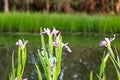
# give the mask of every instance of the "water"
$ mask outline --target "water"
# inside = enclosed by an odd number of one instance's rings
[[[97,80],[96,73],[98,73],[102,55],[103,55],[103,51],[105,51],[105,48],[100,48],[99,46],[99,42],[104,39],[105,36],[103,35],[85,35],[65,34],[67,35],[63,35],[63,40],[64,42],[68,42],[72,50],[72,53],[68,53],[67,51],[63,50],[62,68],[62,71],[60,76],[61,78],[61,80],[89,80],[89,74],[92,69],[94,73],[94,80]],[[34,63],[36,63],[41,66],[39,67],[42,69],[39,59],[37,55],[37,49],[41,47],[40,40],[40,36],[38,35],[32,35],[26,34],[28,35],[23,34],[19,35],[20,34],[0,34],[0,80],[8,80],[8,76],[11,71],[11,57],[13,50],[15,54],[15,63],[17,63],[17,46],[15,46],[16,41],[23,38],[26,40],[30,41],[29,42],[27,46],[27,54],[28,52],[27,59],[27,64],[25,70],[24,77],[28,77],[29,79],[30,80],[38,80],[36,72]],[[116,72],[111,64],[111,61],[108,61],[108,64],[106,72],[108,73],[107,76],[108,74],[107,80],[116,80]],[[119,48],[120,42],[120,36],[117,36],[116,40],[111,44],[116,45],[118,51],[120,51],[120,46]],[[113,35],[108,35],[111,36]],[[115,74],[113,74],[114,72]],[[43,73],[43,70],[42,71]]]

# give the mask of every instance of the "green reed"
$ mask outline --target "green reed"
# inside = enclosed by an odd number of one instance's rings
[[[100,33],[119,33],[120,31],[120,26],[119,20],[120,22],[120,16],[118,15],[100,15],[102,14],[93,15],[77,14],[79,13],[73,14],[74,13],[66,14],[49,13],[28,13],[30,12],[24,13],[15,12],[11,12],[7,14],[1,13],[0,14],[0,31],[3,32],[8,32],[6,31],[13,32],[39,32],[39,27],[45,27],[52,28],[53,26],[57,26],[56,28],[62,31],[76,32],[89,33],[93,32]]]

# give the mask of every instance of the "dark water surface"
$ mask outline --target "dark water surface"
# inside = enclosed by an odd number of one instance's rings
[[[105,48],[100,48],[99,46],[99,42],[104,39],[105,36],[103,35],[81,35],[69,34],[65,34],[67,35],[63,35],[63,40],[64,42],[68,42],[72,50],[72,53],[68,53],[63,49],[62,69],[62,71],[61,76],[63,80],[89,80],[89,74],[92,69],[94,73],[94,80],[98,80],[96,77],[96,73],[98,73],[102,55],[105,50]],[[11,57],[13,50],[15,53],[15,63],[17,63],[17,47],[15,44],[18,39],[20,39],[24,38],[24,39],[29,41],[28,45],[27,46],[27,64],[25,70],[24,77],[28,77],[29,79],[30,80],[38,80],[36,71],[34,63],[36,63],[40,65],[40,63],[39,59],[37,55],[37,49],[41,47],[40,40],[40,36],[38,35],[32,35],[26,34],[28,35],[23,34],[19,35],[20,34],[0,34],[0,80],[9,80],[8,77],[11,71]],[[110,59],[107,64],[108,64],[106,71],[107,75],[107,80],[116,80],[116,73],[112,65]],[[112,44],[117,46],[118,52],[120,51],[120,36],[117,36],[115,40]],[[113,35],[109,35],[109,37],[111,36]]]

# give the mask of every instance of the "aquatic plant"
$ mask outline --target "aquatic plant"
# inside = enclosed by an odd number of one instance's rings
[[[68,52],[71,52],[71,50],[68,45],[68,43],[65,43],[65,45],[62,41],[62,37],[60,32],[54,28],[53,29],[51,32],[49,28],[44,28],[42,32],[42,28],[41,30],[41,34],[40,32],[41,37],[41,41],[43,50],[43,52],[42,54],[40,50],[38,50],[38,54],[41,62],[42,64],[42,66],[44,70],[45,75],[47,80],[58,80],[58,76],[60,75],[61,69],[62,52],[62,48],[65,47]],[[42,78],[40,70],[37,64],[35,64],[38,74],[39,80],[42,80]],[[47,34],[48,36],[48,48],[47,50],[44,38],[44,34]]]
[[[72,52],[69,46],[68,47],[68,43],[63,43],[62,40],[61,32],[58,29],[57,31],[54,27],[52,31],[48,28],[44,28],[43,31],[41,27],[40,31],[42,32],[40,34],[41,38],[41,42],[43,51],[41,52],[38,48],[38,53],[39,59],[42,65],[44,71],[45,77],[46,80],[58,80],[59,76],[61,72],[61,67],[62,55],[62,51],[64,47],[68,52]],[[117,52],[117,56],[115,56],[115,52],[113,52],[113,50],[111,46],[112,41],[116,40],[115,39],[115,35],[114,34],[113,38],[105,38],[105,40],[101,41],[99,45],[101,46],[99,47],[103,47],[107,48],[107,52],[104,52],[104,55],[103,55],[99,71],[98,75],[97,73],[98,80],[107,80],[107,75],[105,71],[107,64],[108,58],[109,60],[109,57],[112,62],[116,71],[117,76],[118,80],[120,80],[120,62],[119,57]],[[16,43],[16,44],[18,47],[18,57],[17,68],[15,68],[14,57],[14,52],[12,55],[12,71],[10,75],[9,76],[9,80],[28,80],[28,78],[24,78],[24,79],[22,78],[23,76],[24,71],[26,62],[27,55],[26,50],[26,44],[28,43],[27,39],[26,41],[19,39]],[[41,74],[41,71],[38,65],[36,64],[35,64],[38,75],[39,80],[43,80],[44,79]],[[91,71],[90,76],[90,80],[93,80],[93,71]],[[47,39],[44,38],[45,34],[47,34]],[[46,40],[48,40],[48,44],[46,47]],[[115,47],[116,53],[117,51]]]
[[[20,38],[17,43],[16,41],[16,45],[18,46],[18,57],[17,68],[15,68],[14,57],[14,52],[12,55],[12,71],[10,75],[9,74],[9,79],[12,80],[29,80],[27,78],[23,79],[22,78],[24,71],[26,63],[27,54],[26,49],[26,44],[28,43],[27,39],[26,41],[22,41]]]
[[[106,64],[109,57],[112,62],[116,71],[117,76],[118,80],[120,80],[120,62],[119,58],[118,53],[117,54],[117,58],[115,55],[112,48],[111,47],[111,43],[115,38],[115,34],[113,38],[105,38],[105,40],[101,41],[100,44],[101,47],[106,47],[107,49],[107,54],[104,53],[100,67],[99,75],[98,73],[97,75],[98,79],[101,80],[107,80],[105,71],[107,64]],[[90,80],[93,80],[93,76],[91,71],[90,78]],[[116,49],[116,48],[115,47],[115,49]],[[116,51],[117,52],[117,49]]]

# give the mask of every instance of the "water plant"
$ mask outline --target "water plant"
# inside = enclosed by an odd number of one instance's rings
[[[105,76],[107,76],[105,72],[105,71],[107,64],[108,59],[109,57],[112,62],[116,71],[117,76],[118,80],[120,80],[120,62],[119,58],[118,53],[117,54],[117,58],[115,55],[112,48],[111,47],[111,43],[115,38],[115,34],[113,38],[105,38],[105,40],[101,41],[100,44],[101,47],[106,47],[107,49],[107,54],[104,53],[100,67],[99,75],[98,73],[97,75],[98,79],[101,80],[107,80],[107,77]],[[91,74],[93,74],[91,70],[90,76],[90,80],[93,80],[93,75]],[[116,49],[116,48],[115,47],[115,49]],[[116,51],[117,52],[117,49]]]
[[[43,50],[43,52],[42,54],[40,50],[38,50],[38,52],[39,58],[42,64],[42,68],[43,67],[46,78],[46,80],[58,80],[58,76],[60,75],[61,69],[62,52],[62,50],[63,46],[64,47],[66,48],[68,52],[71,52],[71,50],[68,45],[68,43],[65,43],[65,45],[62,41],[62,37],[60,32],[54,28],[53,29],[51,32],[49,28],[44,28],[43,32],[41,28],[41,34],[40,32],[41,37],[41,41]],[[42,76],[39,68],[37,64],[35,64],[38,74],[39,80],[42,80]],[[46,46],[44,38],[44,34],[47,34],[48,36],[48,48],[46,48]]]
[[[29,42],[27,40],[23,42],[20,38],[17,43],[16,41],[16,45],[18,46],[18,57],[17,68],[15,68],[14,57],[14,52],[12,55],[12,71],[10,75],[9,76],[9,80],[29,80],[27,78],[23,79],[22,78],[24,71],[26,63],[27,54],[26,49],[26,44]]]
[[[54,27],[52,31],[48,28],[44,28],[43,31],[41,27],[40,32],[41,40],[41,44],[43,51],[42,51],[38,49],[38,53],[39,59],[42,65],[44,72],[45,78],[42,77],[41,71],[38,65],[38,64],[35,63],[36,68],[38,75],[39,80],[58,80],[59,76],[61,72],[61,68],[62,54],[63,46],[68,52],[72,52],[69,46],[68,47],[68,43],[63,43],[62,36],[60,31],[55,29]],[[107,80],[107,75],[105,71],[107,64],[108,58],[109,60],[109,57],[112,62],[116,71],[116,73],[118,80],[120,80],[120,62],[118,53],[115,47],[115,50],[117,54],[117,57],[111,46],[111,42],[115,40],[115,36],[114,34],[113,38],[104,38],[106,39],[100,42],[100,46],[103,47],[107,48],[107,52],[104,52],[104,55],[103,55],[99,71],[98,75],[97,73],[98,80]],[[18,51],[17,68],[15,68],[14,57],[14,52],[12,55],[12,71],[10,75],[9,76],[9,80],[28,80],[28,78],[22,79],[25,67],[27,55],[26,48],[26,44],[29,42],[26,40],[27,41],[19,39],[17,43],[16,41],[16,45],[18,46]],[[93,71],[91,71],[90,76],[90,80],[93,80]],[[44,37],[46,35],[46,33],[48,38]],[[47,46],[46,43],[46,39],[47,41]]]
[[[107,61],[108,57],[110,58],[114,66],[117,74],[118,80],[120,80],[120,71],[119,70],[120,70],[120,61],[119,61],[119,56],[117,55],[117,57],[115,57],[115,54],[113,52],[112,48],[111,48],[111,42],[115,39],[115,34],[113,38],[105,38],[105,40],[100,43],[100,46],[105,47],[108,49],[108,51],[105,57],[104,57],[104,62],[103,65],[101,65],[101,68],[102,70],[100,70],[101,71],[99,75],[100,75],[99,77],[101,77],[103,73],[104,74],[104,71],[103,70],[104,70],[106,64],[106,61]],[[104,67],[103,66],[104,66]],[[102,72],[103,71],[103,72]],[[104,75],[103,75],[104,76]]]

